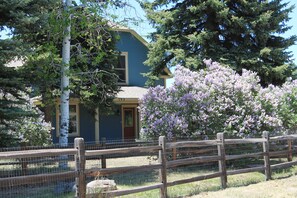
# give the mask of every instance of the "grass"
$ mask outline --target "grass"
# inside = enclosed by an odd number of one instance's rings
[[[212,179],[180,185],[175,186],[168,188],[168,193],[170,197],[183,197],[201,193],[204,192],[208,192],[217,191],[221,190],[219,177]],[[156,170],[155,172],[143,173],[131,174],[127,174],[120,176],[115,177],[111,177],[111,179],[115,179],[119,189],[134,188],[132,187],[148,185],[158,181],[158,173]],[[214,163],[206,166],[191,166],[180,168],[168,170],[168,181],[173,181],[185,178],[189,178],[208,173],[217,171]],[[265,181],[265,176],[263,172],[255,172],[238,175],[228,176],[228,188],[245,186],[258,183]],[[297,167],[293,167],[286,169],[273,171],[272,178],[277,179],[292,176],[297,174]],[[159,190],[153,190],[145,192],[123,196],[124,198],[141,197],[147,198],[154,197],[159,197]],[[232,169],[232,167],[237,169],[246,167],[248,161],[243,161],[230,165],[228,170]],[[274,164],[282,162],[287,160],[285,159],[275,159],[270,161]],[[254,165],[263,165],[262,159],[252,161]],[[143,158],[142,162],[146,161]]]
[[[290,198],[297,197],[297,176],[294,176],[287,178],[268,181],[262,182],[256,184],[252,184],[247,186],[237,187],[233,187],[222,190],[215,192],[203,192],[190,198]]]
[[[168,193],[170,198],[184,197],[199,194],[203,195],[207,192],[221,192],[220,182],[220,178],[216,178],[174,186],[168,188]],[[116,182],[118,189],[127,189],[154,184],[159,182],[158,171],[148,171],[142,172],[121,174],[108,177],[108,179],[112,179]],[[18,198],[25,197],[39,197],[54,198],[58,197],[65,198],[74,197],[74,193],[58,194],[53,191],[58,184],[52,183],[54,184],[46,185],[30,186],[18,188],[14,195],[8,196],[4,196],[4,189],[0,190],[0,197],[14,197]],[[205,174],[218,171],[218,167],[216,163],[215,164],[197,165],[178,168],[168,170],[168,181],[173,181]],[[260,183],[265,181],[265,175],[261,172],[254,172],[238,175],[228,176],[228,188],[236,188],[253,184]],[[123,166],[156,164],[157,161],[145,156],[140,157],[133,157],[113,159],[107,159],[107,168]],[[288,168],[288,169],[273,171],[272,178],[277,179],[286,178],[297,174],[297,167]],[[58,164],[52,164],[40,167],[34,166],[29,166],[31,173],[37,173],[45,171],[46,173],[53,172],[57,172],[57,168]],[[125,198],[143,197],[144,198],[159,197],[159,190],[152,190],[145,192],[123,196]],[[228,170],[246,167],[247,161],[239,161],[239,163],[228,163]],[[100,160],[87,160],[87,168],[98,167],[100,164]],[[1,167],[1,172],[9,171],[11,175],[16,170],[17,166],[7,166],[6,168]],[[255,159],[252,164],[258,165],[263,163],[262,159]],[[272,161],[272,163],[279,163],[286,159],[277,159]],[[74,169],[74,164],[72,161],[69,165],[69,169]],[[89,182],[95,178],[88,178]]]

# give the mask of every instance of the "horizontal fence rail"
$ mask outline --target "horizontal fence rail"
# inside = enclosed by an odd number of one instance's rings
[[[162,165],[160,164],[156,164],[152,165],[134,166],[123,167],[109,168],[92,168],[85,171],[85,174],[88,176],[106,176],[116,174],[133,172],[148,171],[156,169],[160,169]]]
[[[189,141],[179,142],[167,143],[166,146],[167,149],[176,148],[193,147],[208,146],[212,146],[217,145],[217,141],[215,140],[205,140],[203,141]]]
[[[148,146],[146,147],[140,147],[122,148],[115,149],[99,150],[92,150],[86,151],[86,156],[106,155],[111,154],[119,154],[136,153],[146,153],[153,152],[161,150],[161,147],[159,146]]]
[[[0,178],[0,187],[17,186],[23,185],[34,184],[46,183],[50,182],[57,181],[61,180],[61,178],[66,179],[71,179],[76,177],[77,173],[76,171],[66,171],[68,172],[58,173],[40,174],[36,175],[32,175],[15,177]]]
[[[66,155],[75,155],[77,151],[76,149],[41,149],[37,150],[30,150],[12,151],[0,152],[0,159],[7,159],[20,158],[24,158],[43,157],[53,156]]]
[[[283,135],[285,136],[280,136],[270,137],[270,140],[273,141],[288,140],[296,140],[297,139],[297,135]]]
[[[271,179],[271,171],[277,169],[290,167],[297,164],[297,161],[292,161],[293,150],[297,148],[293,144],[293,140],[297,140],[297,135],[291,135],[272,137],[268,137],[268,133],[264,132],[262,138],[232,139],[226,139],[223,133],[217,134],[217,138],[213,140],[166,142],[166,137],[159,137],[159,145],[139,146],[135,144],[130,144],[134,147],[115,148],[107,149],[101,145],[90,151],[91,146],[84,143],[83,138],[76,138],[74,148],[54,149],[53,148],[47,149],[12,151],[0,152],[0,159],[15,159],[16,161],[10,162],[2,161],[0,165],[23,164],[23,159],[29,159],[26,164],[43,162],[42,158],[46,158],[51,162],[59,162],[62,156],[67,156],[74,161],[75,169],[62,172],[11,177],[4,177],[0,178],[0,188],[14,186],[52,182],[62,178],[71,179],[75,178],[76,191],[75,196],[81,198],[98,196],[100,193],[87,193],[86,188],[86,177],[93,177],[114,175],[146,171],[159,171],[159,182],[154,184],[128,189],[113,190],[105,192],[101,192],[101,196],[113,197],[131,194],[156,189],[160,189],[160,197],[168,197],[167,192],[167,188],[172,186],[214,178],[220,178],[222,188],[227,188],[227,176],[252,172],[264,171],[266,180]],[[217,164],[220,171],[215,171],[210,173],[168,182],[167,179],[167,170],[173,168],[201,164],[207,164],[205,163]],[[110,155],[115,155],[128,156],[133,153],[133,157],[145,153],[154,155],[158,154],[158,163],[146,165],[139,165],[112,167],[106,168],[106,161]],[[226,167],[227,162],[247,158],[261,158],[263,163],[253,167],[231,170]],[[232,150],[236,149],[237,145],[245,145],[256,145],[260,151],[241,154],[228,153]],[[270,159],[278,156],[288,156],[288,162],[270,165]],[[101,159],[102,166],[87,168],[88,159]],[[177,150],[183,150],[187,155],[190,151],[184,149],[188,148],[194,149],[191,154],[184,159],[177,159]],[[286,142],[285,150],[271,150],[278,141]],[[172,156],[168,160],[168,155]]]
[[[241,144],[256,143],[261,143],[266,141],[265,139],[261,138],[253,138],[249,139],[227,139],[225,140],[225,144]]]
[[[140,187],[131,189],[123,190],[119,190],[111,191],[104,193],[108,197],[121,196],[135,193],[151,190],[161,188],[163,187],[163,184],[161,183],[157,184],[156,184],[148,186]],[[95,193],[94,195],[96,195]]]

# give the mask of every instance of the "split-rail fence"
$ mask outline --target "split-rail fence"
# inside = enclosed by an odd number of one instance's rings
[[[114,190],[105,192],[105,197],[113,197],[135,193],[156,189],[160,189],[160,197],[164,198],[167,197],[167,188],[176,185],[219,177],[221,182],[221,188],[227,188],[227,176],[232,175],[260,171],[264,171],[266,180],[271,179],[271,172],[275,169],[289,167],[293,165],[297,165],[297,161],[292,161],[292,142],[297,139],[297,135],[290,135],[274,137],[269,137],[268,132],[264,132],[262,138],[234,139],[225,139],[224,133],[218,133],[216,140],[187,141],[173,142],[167,142],[164,136],[159,137],[159,145],[151,146],[146,146],[126,148],[121,148],[97,150],[86,150],[83,138],[76,138],[74,148],[60,149],[45,149],[21,151],[0,152],[0,159],[18,159],[34,157],[62,156],[65,155],[74,156],[75,164],[75,170],[71,170],[61,173],[42,174],[22,176],[0,178],[0,187],[25,185],[38,183],[42,182],[57,181],[62,178],[65,179],[75,179],[76,189],[75,197],[83,198],[88,197],[92,197],[96,194],[86,194],[86,177],[97,175],[103,176],[133,172],[153,170],[159,170],[159,183],[147,186],[143,186],[131,189],[119,190]],[[158,153],[158,163],[150,165],[118,167],[112,168],[101,167],[86,169],[87,157],[98,156],[104,156],[116,154],[142,153],[154,153]],[[170,168],[205,163],[218,163],[219,171],[201,175],[195,177],[168,182],[167,179],[167,170]],[[176,154],[176,149],[202,147],[204,146],[213,146],[217,148],[217,155],[201,156],[192,157],[184,159],[176,159],[176,155],[172,160],[168,160],[166,156],[170,151]],[[248,158],[263,158],[264,163],[260,166],[235,170],[227,170],[226,163],[229,160]],[[229,155],[226,152],[226,145],[253,144],[262,144],[262,152],[251,153],[238,155]],[[287,141],[288,145],[286,151],[270,151],[268,143],[272,141]],[[287,154],[289,161],[273,165],[270,164],[270,157]],[[106,160],[104,157],[101,159]]]

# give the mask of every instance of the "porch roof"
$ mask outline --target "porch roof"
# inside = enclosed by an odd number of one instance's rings
[[[121,99],[139,99],[141,98],[147,93],[148,89],[146,88],[134,86],[122,86],[120,90],[116,96],[116,98]]]

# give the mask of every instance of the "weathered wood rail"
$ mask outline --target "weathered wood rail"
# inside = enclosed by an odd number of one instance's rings
[[[293,157],[293,140],[297,140],[297,135],[292,135],[273,137],[269,138],[268,133],[264,132],[262,138],[239,139],[225,139],[224,133],[218,133],[216,140],[193,141],[171,142],[167,142],[164,136],[159,138],[159,145],[155,146],[146,146],[126,148],[107,149],[99,150],[86,150],[83,138],[76,138],[74,148],[56,149],[41,149],[37,150],[0,152],[0,159],[23,159],[33,157],[53,157],[58,158],[62,155],[73,156],[75,163],[75,170],[58,173],[53,173],[32,175],[11,177],[0,178],[0,188],[7,187],[58,181],[62,179],[75,179],[77,188],[75,196],[80,198],[91,197],[97,194],[86,194],[86,176],[105,176],[118,174],[145,171],[159,170],[159,182],[148,186],[143,186],[131,189],[109,191],[104,193],[108,197],[114,197],[156,189],[160,189],[160,197],[167,197],[167,188],[176,185],[219,177],[221,180],[221,187],[226,189],[228,182],[228,176],[238,174],[259,171],[264,171],[266,180],[271,179],[271,171],[276,169],[289,167],[297,164],[297,161],[292,161]],[[151,153],[158,154],[159,162],[155,164],[138,166],[136,165],[121,167],[110,168],[102,167],[86,169],[87,157],[101,156],[105,160],[107,155],[120,154],[130,156],[131,153]],[[167,169],[172,168],[196,164],[211,163],[218,163],[219,171],[184,179],[168,182],[167,179]],[[168,161],[167,155],[173,151],[176,153],[177,149],[188,148],[201,148],[210,146],[217,150],[217,154],[198,156],[194,156],[184,159],[178,159],[175,157]],[[227,170],[226,162],[229,160],[238,160],[244,158],[263,158],[263,164],[256,167],[246,168],[234,170]],[[227,145],[239,145],[241,144],[258,144],[262,145],[262,151],[258,152],[242,154],[229,154],[226,149]],[[285,151],[276,151],[270,152],[269,143],[276,141],[287,141],[287,146]],[[288,155],[288,162],[271,165],[270,158],[277,156],[284,156]]]

